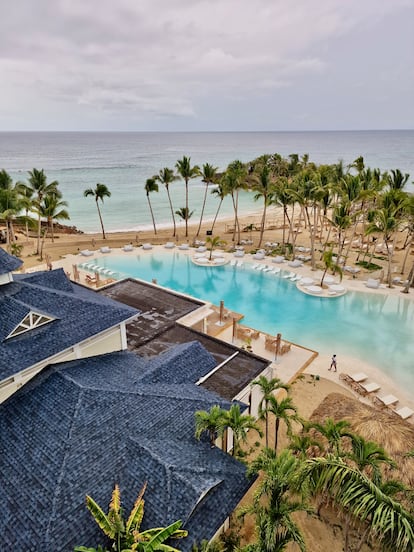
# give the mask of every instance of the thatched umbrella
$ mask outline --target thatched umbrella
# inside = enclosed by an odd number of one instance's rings
[[[311,416],[311,421],[322,422],[328,418],[332,418],[336,422],[343,420],[349,422],[352,431],[368,441],[373,441],[380,445],[397,464],[397,469],[392,472],[392,477],[397,478],[412,488],[414,484],[414,458],[407,458],[406,453],[414,448],[414,426],[398,417],[395,413],[385,408],[381,409],[372,407],[353,398],[337,393],[332,393],[325,398]]]

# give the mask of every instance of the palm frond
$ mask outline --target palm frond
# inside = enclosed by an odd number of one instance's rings
[[[116,530],[109,518],[104,512],[98,504],[88,495],[86,497],[86,505],[88,509],[91,513],[94,519],[98,525],[105,535],[114,540],[116,534]]]
[[[126,532],[128,533],[132,530],[139,530],[143,518],[144,512],[144,503],[143,496],[147,487],[147,482],[145,482],[139,493],[126,523]]]

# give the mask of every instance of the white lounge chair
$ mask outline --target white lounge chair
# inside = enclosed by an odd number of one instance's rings
[[[103,253],[109,253],[111,252],[111,248],[107,246],[104,246],[100,248],[100,252]]]
[[[189,249],[189,245],[188,243],[184,243],[180,245],[179,244],[178,249],[183,250],[187,250]]]
[[[171,249],[175,247],[175,246],[174,242],[167,242],[164,246],[164,248],[169,249]]]
[[[252,255],[252,258],[256,260],[263,260],[265,257],[265,253],[263,252],[256,252],[256,253]]]
[[[311,286],[306,286],[306,289],[312,294],[318,294],[322,293],[322,289],[320,286],[310,285]]]
[[[394,411],[394,412],[404,420],[410,417],[414,414],[414,412],[411,408],[407,407],[403,407],[401,408]]]
[[[208,249],[204,246],[201,246],[197,247],[196,251],[199,252],[206,252],[207,250]]]
[[[281,256],[277,256],[272,259],[273,264],[274,263],[283,263],[285,262],[285,258]]]
[[[133,251],[134,248],[133,248],[132,244],[126,244],[125,246],[124,244],[123,251],[125,252],[129,252]]]
[[[359,373],[351,374],[349,376],[353,381],[359,383],[364,381],[369,378],[368,377],[364,372],[357,372]]]
[[[149,250],[153,248],[152,244],[148,243],[145,243],[142,245],[142,249],[147,250]]]
[[[91,256],[95,253],[94,252],[87,249],[85,250],[80,251],[80,255],[85,256]]]
[[[244,257],[245,253],[243,250],[238,250],[234,253],[234,257]]]
[[[383,405],[388,406],[392,405],[398,402],[399,400],[398,398],[391,394],[381,397],[378,396],[376,397]]]
[[[378,280],[369,278],[365,283],[365,286],[369,288],[376,289],[378,289],[380,286],[380,281]]]
[[[370,382],[368,383],[361,383],[361,387],[368,393],[370,393],[378,391],[381,387],[378,383],[374,382]]]
[[[303,265],[303,262],[298,259],[294,259],[293,261],[288,262],[288,265],[294,268],[295,268],[299,267]]]

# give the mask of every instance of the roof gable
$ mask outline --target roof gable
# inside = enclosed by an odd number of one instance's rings
[[[32,311],[29,311],[24,317],[21,321],[9,334],[5,339],[9,339],[17,336],[41,326],[54,320],[54,318],[47,316],[47,315]]]
[[[72,285],[61,269],[30,275],[23,275],[6,286],[0,286],[0,367],[0,380],[4,379],[42,361],[126,320],[130,319],[139,312],[134,308],[121,304],[90,290],[86,290],[80,286]],[[31,312],[41,314],[55,320],[53,324],[44,324],[10,339],[5,339],[22,321]]]

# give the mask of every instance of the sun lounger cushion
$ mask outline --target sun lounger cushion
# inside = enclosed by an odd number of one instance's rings
[[[149,243],[144,243],[142,246],[142,247],[144,250],[148,250],[152,249],[153,246]]]
[[[408,418],[414,414],[414,412],[411,408],[407,407],[403,407],[395,411],[395,413],[403,419],[407,419]]]
[[[80,251],[80,253],[82,256],[92,256],[94,254],[93,251],[88,250],[84,250]]]
[[[133,251],[133,246],[130,244],[128,244],[123,247],[123,251],[127,252],[132,251]]]
[[[103,253],[109,253],[111,252],[111,248],[107,246],[104,246],[100,248],[100,252]]]
[[[167,242],[164,246],[165,248],[170,249],[174,248],[175,246],[176,245],[172,242]]]

